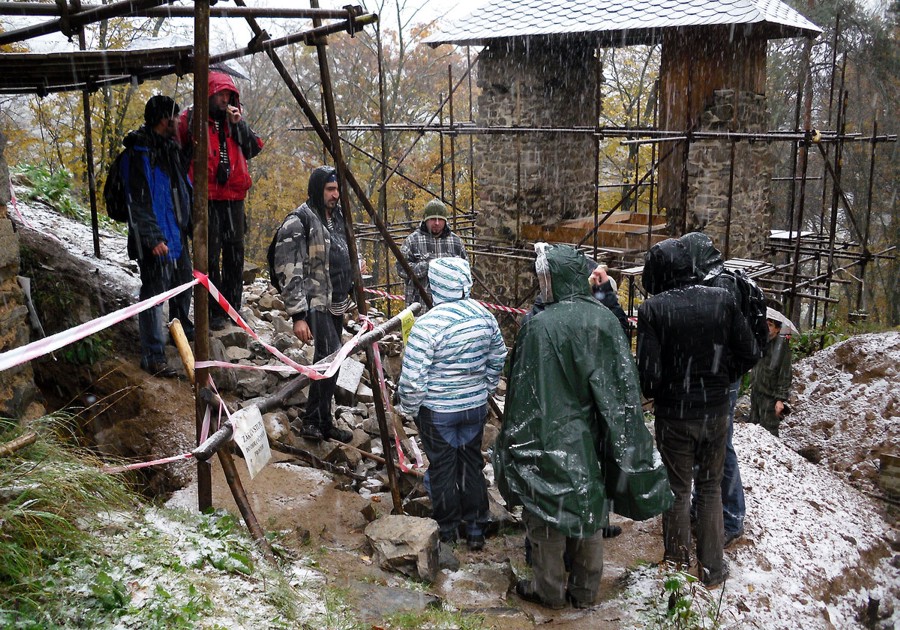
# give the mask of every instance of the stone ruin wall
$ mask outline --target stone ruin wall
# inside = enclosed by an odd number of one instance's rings
[[[772,216],[769,203],[773,164],[770,144],[763,141],[740,141],[735,144],[733,185],[728,257],[759,259],[765,251],[766,239],[771,226]],[[694,142],[690,148],[688,162],[688,186],[686,231],[703,231],[710,237],[719,249],[725,252],[729,184],[731,164],[731,141],[726,139],[709,139]],[[714,102],[703,114],[700,127],[705,131],[723,131],[735,130],[747,133],[765,133],[768,128],[767,100],[764,95],[747,92],[738,92],[736,105],[734,90],[717,90],[714,95]]]
[[[509,246],[521,243],[523,224],[549,224],[591,213],[594,201],[594,142],[589,134],[508,133],[477,136],[475,173],[478,181],[480,212],[477,219],[477,237],[485,242],[499,242]],[[526,46],[518,43],[507,41],[486,48],[480,55],[477,68],[479,126],[523,126],[566,127],[595,125],[596,61],[591,47],[579,44]],[[476,270],[495,299],[509,305],[531,302],[534,277],[529,262],[483,256],[476,261]],[[473,291],[480,297],[490,297],[477,280]]]
[[[30,341],[28,313],[23,292],[18,283],[19,265],[19,240],[9,216],[9,206],[11,196],[9,172],[4,155],[6,139],[0,132],[0,353],[25,345]],[[29,410],[37,393],[30,364],[25,364],[0,372],[0,418],[23,418],[27,411],[39,416],[42,410]]]

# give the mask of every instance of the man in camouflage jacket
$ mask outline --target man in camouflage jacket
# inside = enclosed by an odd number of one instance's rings
[[[288,315],[292,318],[294,334],[305,343],[314,343],[314,361],[319,361],[340,348],[344,314],[351,306],[352,279],[349,252],[336,172],[333,167],[323,166],[315,169],[309,179],[307,201],[287,216],[277,234],[274,255],[274,271]],[[337,379],[336,375],[331,378],[312,381],[305,410],[302,417],[302,436],[312,440],[333,438],[346,443],[352,439],[352,433],[334,427],[331,406]]]

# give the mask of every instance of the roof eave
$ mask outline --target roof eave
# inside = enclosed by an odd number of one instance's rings
[[[651,45],[659,41],[663,32],[668,29],[685,28],[681,26],[670,26],[661,28],[612,30],[606,31],[589,31],[565,33],[554,33],[483,38],[458,38],[438,39],[441,35],[433,35],[422,42],[433,48],[447,44],[462,46],[486,46],[506,40],[543,38],[550,39],[563,37],[590,40],[595,40],[600,47],[621,47],[635,45]],[[769,21],[762,21],[757,23],[749,23],[734,24],[735,27],[751,27],[752,36],[766,39],[807,38],[816,39],[823,31],[816,26],[806,27]],[[686,28],[706,28],[692,25]],[[711,26],[731,26],[727,24],[710,25]]]

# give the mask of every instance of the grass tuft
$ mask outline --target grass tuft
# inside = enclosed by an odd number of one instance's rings
[[[100,471],[100,462],[84,451],[63,445],[58,436],[66,434],[70,417],[61,414],[44,417],[24,429],[15,421],[0,418],[0,442],[7,442],[30,430],[39,434],[35,444],[0,459],[0,556],[4,559],[0,566],[0,622],[5,614],[32,612],[41,605],[43,590],[41,584],[48,568],[64,555],[77,550],[88,551],[92,544],[92,538],[78,526],[80,522],[103,512],[131,507],[135,504],[134,498],[120,480]]]

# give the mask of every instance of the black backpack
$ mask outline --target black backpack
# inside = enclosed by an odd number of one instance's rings
[[[128,222],[130,215],[128,205],[128,191],[131,155],[127,150],[121,152],[113,161],[110,167],[103,191],[107,214],[111,219],[121,222]]]
[[[740,296],[739,306],[754,336],[761,351],[765,349],[768,342],[768,327],[766,321],[767,310],[765,297],[762,291],[754,281],[742,270],[735,270],[725,269],[722,273],[732,279]]]
[[[283,288],[275,271],[275,252],[278,235],[284,224],[291,215],[295,215],[299,217],[308,235],[308,227],[304,219],[303,215],[296,210],[294,210],[286,216],[272,238],[267,250],[267,259],[270,283],[280,294]]]

